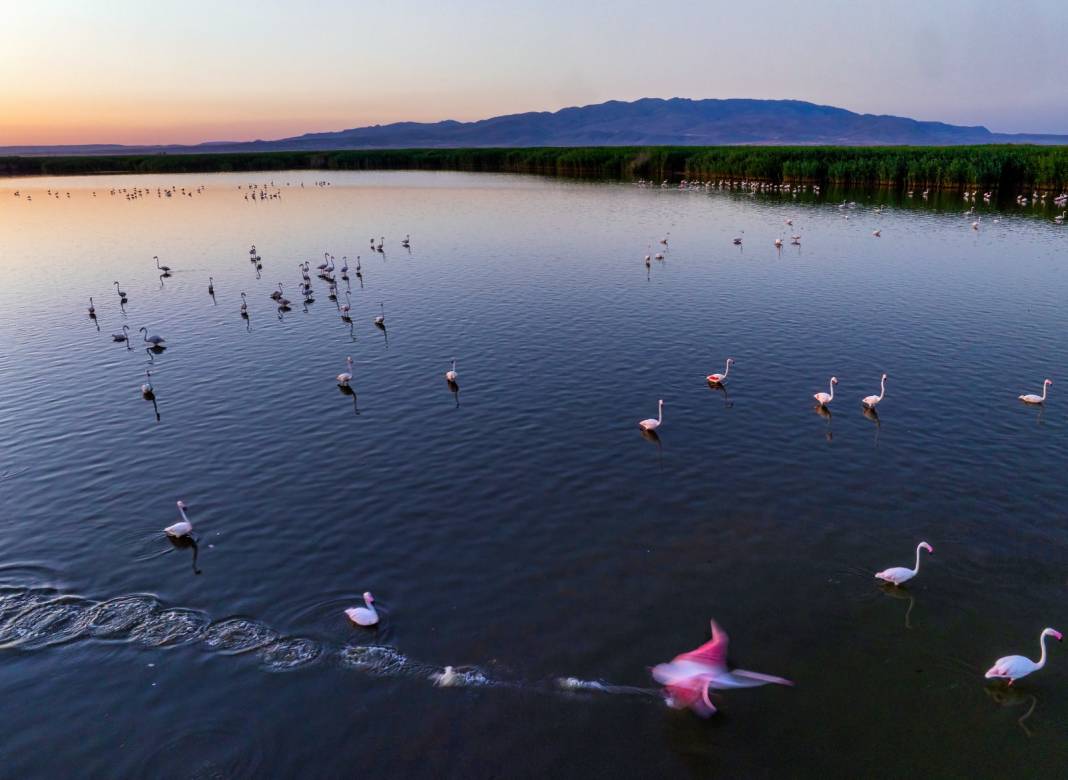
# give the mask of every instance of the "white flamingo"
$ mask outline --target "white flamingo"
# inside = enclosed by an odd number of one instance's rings
[[[829,385],[829,393],[819,392],[813,395],[820,407],[825,407],[833,401],[834,397],[834,388],[838,382],[837,378],[832,376]]]
[[[145,374],[146,378],[146,382],[141,385],[141,391],[142,395],[146,396],[150,395],[155,391],[150,381],[151,374],[150,370],[146,369]]]
[[[347,371],[338,374],[336,378],[339,385],[344,386],[348,386],[353,377],[353,360],[351,356],[346,358]]]
[[[873,576],[877,578],[890,583],[897,587],[910,580],[918,574],[920,566],[920,551],[925,550],[929,553],[933,554],[933,548],[925,541],[921,541],[916,548],[916,557],[915,568],[911,569],[904,567],[893,567],[877,573]]]
[[[999,658],[995,663],[985,674],[985,679],[1007,679],[1011,686],[1014,681],[1041,669],[1045,666],[1047,658],[1047,650],[1045,640],[1047,636],[1052,636],[1061,642],[1063,638],[1062,633],[1052,628],[1046,627],[1040,635],[1041,656],[1037,662],[1031,660],[1023,656],[1015,655]]]
[[[376,316],[373,323],[377,326],[384,326],[384,303],[380,303],[381,312],[380,315]]]
[[[345,613],[350,620],[360,626],[368,627],[376,625],[379,621],[379,615],[374,606],[374,596],[369,592],[364,592],[363,597],[365,606],[361,607],[351,607],[346,609]]]
[[[652,418],[641,420],[638,424],[642,431],[656,431],[660,426],[662,422],[662,413],[664,402],[661,398],[658,403],[658,418],[654,419]]]
[[[885,385],[887,378],[887,374],[883,373],[881,379],[881,390],[879,396],[870,395],[862,399],[861,403],[865,408],[874,409],[883,399],[885,395]]]
[[[177,506],[182,518],[182,520],[165,528],[164,531],[169,537],[178,538],[189,536],[192,532],[193,528],[192,524],[185,513],[186,505],[183,501],[179,500]]]
[[[1041,396],[1034,394],[1025,394],[1019,396],[1019,400],[1029,404],[1044,404],[1047,398],[1048,387],[1052,384],[1052,380],[1047,378],[1043,383],[1043,391]]]
[[[458,374],[456,370],[456,360],[454,357],[452,360],[452,367],[450,371],[445,372],[445,377],[448,382],[455,383],[458,378]]]

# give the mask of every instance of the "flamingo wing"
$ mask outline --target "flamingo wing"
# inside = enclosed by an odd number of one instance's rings
[[[793,682],[784,678],[740,669],[736,669],[727,673],[716,676],[708,682],[712,688],[722,689],[758,687],[769,684],[775,684],[792,686]]]

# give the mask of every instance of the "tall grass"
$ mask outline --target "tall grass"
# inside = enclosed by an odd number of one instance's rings
[[[0,157],[0,175],[54,175],[116,173],[169,173],[311,169],[338,170],[409,169],[531,173],[586,178],[676,180],[680,178],[750,180],[778,183],[814,183],[853,187],[1024,189],[1068,190],[1068,146],[986,145],[947,147],[633,147],[412,149],[184,154],[140,154],[116,156]]]

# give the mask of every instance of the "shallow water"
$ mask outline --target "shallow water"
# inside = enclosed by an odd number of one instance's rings
[[[243,776],[267,774],[451,776],[882,775],[1060,776],[1068,756],[1068,647],[1052,646],[1048,668],[1005,691],[981,676],[999,655],[1036,652],[1043,626],[1068,630],[1068,406],[1062,400],[1068,362],[1068,229],[1032,207],[996,212],[979,203],[980,231],[959,200],[889,202],[877,213],[869,196],[840,209],[840,199],[691,192],[494,175],[317,172],[0,180],[0,712],[6,725],[0,760],[11,776]],[[667,709],[654,694],[648,668],[704,641],[713,615],[731,634],[734,664],[795,680],[797,687],[728,691],[710,721]],[[349,257],[353,322],[348,328],[319,278],[306,312],[297,298],[298,261],[322,262],[323,252]],[[878,588],[871,572],[910,563],[921,538],[936,548],[906,592]],[[164,335],[170,346],[158,356],[110,340],[123,324]],[[161,534],[184,498],[200,544],[175,547]],[[374,631],[353,627],[342,611],[373,590],[383,619]],[[660,441],[643,439],[635,422],[655,414],[657,398],[666,400]],[[832,417],[816,414],[811,395],[839,377]],[[885,370],[890,376],[877,419],[859,409]],[[1044,409],[1019,403],[1048,376],[1055,381]],[[737,361],[723,391],[703,381],[730,356]],[[248,201],[246,185],[273,182],[281,198]],[[280,280],[295,305],[281,317],[268,295]],[[351,354],[355,397],[335,386]],[[669,230],[665,261],[642,264]],[[139,394],[150,367],[156,406]],[[442,377],[457,357],[459,393]],[[384,254],[367,250],[369,237],[386,236]],[[239,317],[240,292],[248,293],[250,320]],[[248,260],[252,242],[262,257],[262,274]],[[175,270],[161,281],[151,256]],[[386,331],[372,326],[384,302]],[[130,297],[121,310],[112,280]]]

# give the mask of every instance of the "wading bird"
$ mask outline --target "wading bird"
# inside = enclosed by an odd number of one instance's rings
[[[193,527],[185,513],[186,505],[183,501],[179,500],[177,506],[182,518],[182,520],[164,529],[165,534],[174,538],[179,538],[188,536],[192,533]]]
[[[927,542],[923,541],[916,546],[916,555],[915,568],[911,569],[904,567],[893,567],[877,573],[874,576],[879,579],[885,581],[894,585],[899,586],[912,579],[918,574],[920,566],[920,554],[921,550],[925,550],[929,553],[933,554],[933,549]]]
[[[638,424],[640,429],[644,431],[656,431],[660,426],[662,422],[662,413],[664,402],[661,398],[658,403],[658,418],[654,419],[652,418],[641,420]]]
[[[813,395],[819,406],[825,407],[833,401],[834,397],[834,390],[835,386],[838,382],[837,378],[832,376],[829,385],[829,393],[819,392]]]
[[[1007,679],[1010,686],[1017,680],[1043,668],[1047,659],[1047,650],[1045,640],[1047,636],[1052,636],[1061,642],[1063,638],[1062,633],[1052,628],[1046,627],[1040,635],[1041,654],[1039,660],[1035,662],[1023,656],[1015,655],[999,658],[995,663],[985,674],[985,679]]]
[[[722,374],[714,373],[707,376],[706,379],[710,384],[719,385],[723,383],[728,376],[730,368],[734,363],[734,359],[729,357],[726,361],[725,370]]]
[[[379,621],[379,616],[374,606],[374,600],[373,595],[369,592],[364,592],[363,597],[365,606],[361,607],[351,607],[346,609],[345,613],[351,621],[360,626],[368,627],[376,625]]]
[[[879,396],[870,395],[862,399],[861,403],[865,408],[874,409],[883,399],[885,395],[885,384],[888,376],[884,373],[881,378],[881,390]]]
[[[1044,404],[1047,398],[1047,391],[1049,386],[1052,385],[1052,380],[1046,378],[1043,383],[1043,391],[1041,396],[1034,394],[1025,394],[1019,396],[1019,400],[1029,404]]]

